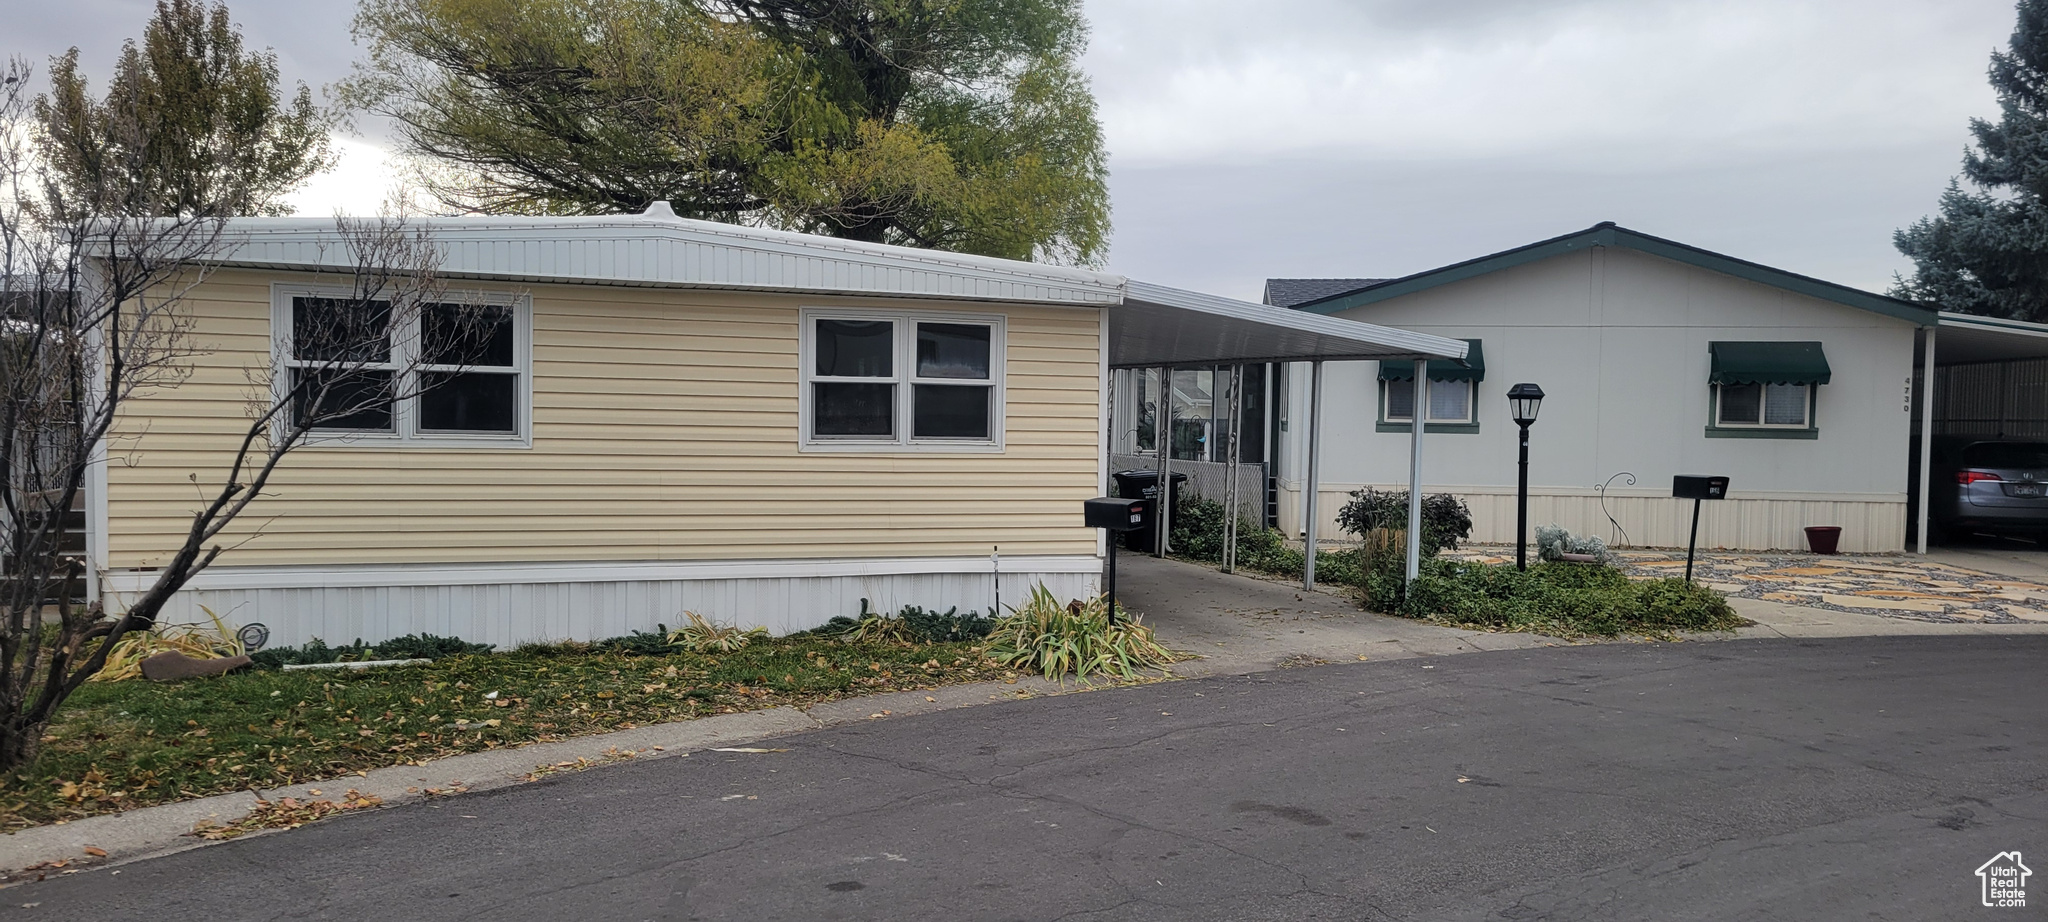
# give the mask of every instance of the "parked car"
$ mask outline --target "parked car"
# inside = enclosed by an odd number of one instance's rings
[[[2048,533],[2048,442],[1986,441],[1968,444],[1950,456],[1946,471],[1938,469],[1933,489],[1938,500],[1933,509],[1938,538],[1979,531]]]

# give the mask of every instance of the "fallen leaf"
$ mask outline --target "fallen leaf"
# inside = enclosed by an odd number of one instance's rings
[[[1468,777],[1460,775],[1457,779],[1457,783],[1466,783],[1472,780]]]
[[[94,857],[107,857],[107,852],[103,849],[93,846],[86,846],[83,850],[86,855]]]
[[[931,696],[925,696],[925,701],[936,703],[936,698]]]

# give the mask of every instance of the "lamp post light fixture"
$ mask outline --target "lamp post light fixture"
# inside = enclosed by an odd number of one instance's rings
[[[1519,428],[1519,471],[1517,517],[1517,569],[1526,570],[1529,449],[1529,428],[1536,421],[1545,392],[1534,383],[1519,383],[1512,386],[1507,393],[1512,411],[1512,417]]]

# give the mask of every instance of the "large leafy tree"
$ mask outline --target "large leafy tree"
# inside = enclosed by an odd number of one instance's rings
[[[420,156],[424,187],[455,207],[484,212],[594,214],[637,211],[661,199],[686,216],[1005,257],[1091,264],[1107,248],[1108,214],[1104,152],[1092,96],[1075,62],[1086,40],[1078,0],[363,0],[356,27],[371,53],[344,90],[351,105],[392,119],[407,147]]]
[[[283,213],[282,197],[331,164],[328,118],[315,107],[304,83],[288,96],[280,83],[275,54],[246,50],[225,6],[193,0],[159,0],[139,44],[131,40],[123,46],[104,99],[94,96],[73,49],[52,64],[49,93],[35,102],[44,156],[59,182],[59,200],[72,214],[115,213],[139,216],[227,216]]]
[[[2017,24],[2007,51],[1993,53],[1988,74],[2002,109],[1997,123],[1973,118],[1970,127],[1976,144],[1965,152],[1962,177],[1976,189],[1967,191],[1954,179],[1940,199],[1940,212],[1895,233],[1895,246],[1916,263],[1912,277],[1898,279],[1894,295],[1934,303],[1947,310],[2033,321],[2048,321],[2048,0],[2020,0]]]

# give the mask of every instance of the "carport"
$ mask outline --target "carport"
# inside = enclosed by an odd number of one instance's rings
[[[1413,361],[1419,377],[1430,359],[1464,360],[1469,345],[1459,340],[1279,308],[1129,280],[1123,301],[1108,308],[1109,331],[1105,373],[1111,369],[1158,369],[1163,375],[1176,368],[1307,361],[1311,367],[1308,462],[1303,503],[1304,521],[1316,521],[1318,442],[1321,418],[1323,362],[1344,360]],[[1417,573],[1420,557],[1420,517],[1424,426],[1412,428],[1406,571],[1411,578]],[[1156,527],[1165,530],[1171,500],[1171,450],[1159,452],[1162,483]],[[1304,588],[1314,588],[1316,537],[1312,528],[1307,536]],[[1236,515],[1226,515],[1226,565],[1234,555]],[[1113,439],[1118,423],[1109,417],[1115,401],[1107,399],[1104,409],[1104,437]],[[1226,443],[1230,465],[1237,464],[1236,419]]]
[[[1915,358],[1919,362],[1918,479],[1918,501],[1916,505],[1917,551],[1924,555],[1928,549],[1932,455],[1937,399],[1937,369],[1961,366],[2048,358],[2048,325],[1940,311],[1935,325],[1922,327]]]

